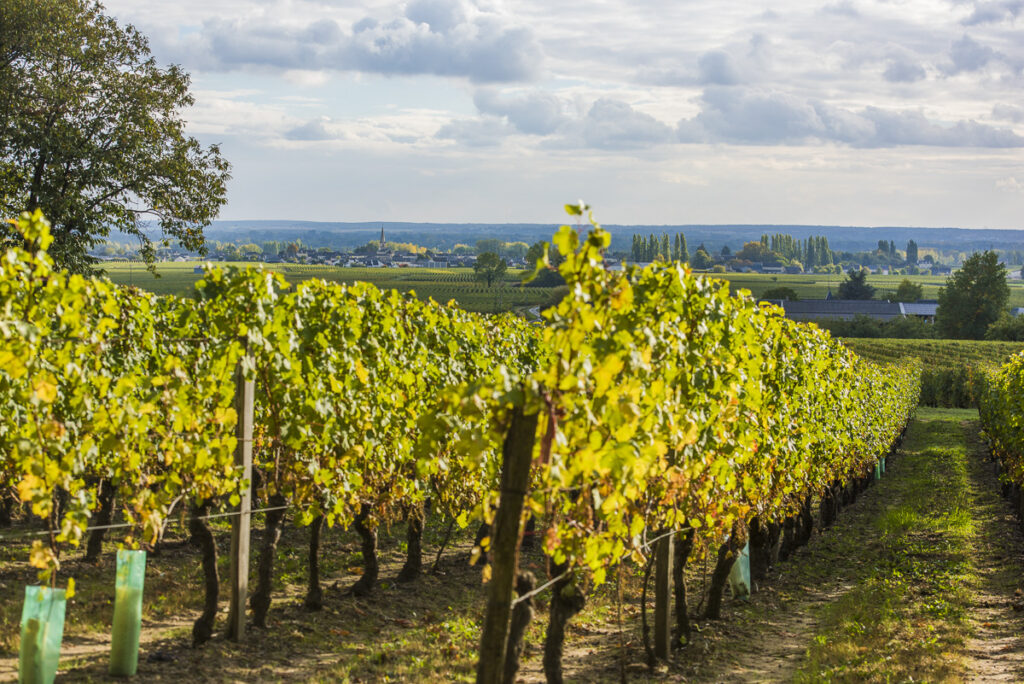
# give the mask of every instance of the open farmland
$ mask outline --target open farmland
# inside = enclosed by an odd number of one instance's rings
[[[863,358],[878,363],[901,363],[912,357],[920,359],[925,369],[942,367],[946,368],[968,364],[982,364],[1001,365],[1013,354],[1024,350],[1024,343],[996,341],[894,339],[843,338],[842,342]]]
[[[824,299],[830,288],[835,297],[844,276],[824,274],[811,274],[785,275],[725,273],[712,275],[728,280],[732,290],[748,289],[756,296],[760,296],[765,290],[778,287],[788,287],[793,289],[801,299]],[[875,299],[886,299],[889,294],[895,292],[901,282],[905,279],[923,286],[923,299],[935,300],[938,296],[939,289],[945,285],[946,280],[945,276],[908,276],[902,275],[892,276],[872,275],[867,278],[868,284],[876,288]],[[1011,294],[1009,305],[1013,307],[1024,306],[1024,280],[1008,280]]]
[[[261,264],[265,269],[283,273],[291,283],[315,277],[336,282],[370,282],[383,289],[412,290],[421,298],[432,298],[442,303],[454,299],[461,308],[476,312],[492,312],[548,304],[554,295],[554,288],[521,288],[519,284],[523,271],[510,269],[500,286],[489,288],[475,280],[471,269],[404,269],[342,268],[330,266],[287,264]],[[193,270],[205,262],[199,261],[158,263],[156,267],[159,278],[151,276],[139,262],[115,261],[102,264],[108,275],[117,284],[133,284],[157,294],[185,294],[200,277]],[[759,298],[766,290],[778,287],[790,287],[803,299],[824,298],[830,288],[835,295],[843,276],[822,274],[781,275],[726,273],[708,275],[729,281],[731,291],[746,289]],[[905,279],[924,286],[924,299],[935,299],[946,278],[938,276],[869,276],[868,283],[877,288],[876,298],[882,299]],[[1010,280],[1010,306],[1024,306],[1024,281]],[[222,265],[247,266],[251,262],[230,262]]]
[[[430,298],[443,303],[453,300],[462,308],[475,312],[495,312],[547,304],[552,299],[554,288],[519,286],[523,271],[509,270],[501,283],[489,288],[483,283],[475,280],[472,269],[411,269],[343,268],[331,266],[288,264],[255,264],[251,262],[226,262],[215,265],[241,267],[258,265],[270,271],[282,273],[289,282],[294,283],[313,278],[342,283],[370,282],[382,289],[394,289],[404,292],[413,291],[422,299]],[[142,264],[124,261],[103,263],[108,277],[117,284],[135,285],[159,295],[185,295],[202,276],[193,271],[205,263],[200,261],[178,262],[162,262],[155,265],[159,278],[147,272]]]

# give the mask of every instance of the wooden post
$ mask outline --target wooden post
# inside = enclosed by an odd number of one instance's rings
[[[239,514],[233,518],[231,548],[230,603],[226,636],[233,641],[240,642],[245,638],[247,592],[248,587],[252,493],[252,447],[254,412],[254,381],[245,379],[241,362],[236,373],[236,385],[235,406],[238,417],[236,428],[237,445],[235,455],[236,464],[242,466],[242,478],[247,484],[240,493]]]
[[[673,559],[674,553],[673,546],[674,534],[670,534],[657,541],[655,548],[655,577],[654,646],[655,656],[660,659],[668,659],[671,650],[672,630],[672,616],[671,607],[672,601]]]
[[[524,415],[522,408],[516,408],[513,413],[510,427],[504,441],[500,499],[494,522],[490,549],[492,573],[489,587],[485,620],[482,633],[476,680],[478,684],[502,684],[503,680],[513,598],[513,587],[517,571],[520,524],[532,460],[538,418],[537,414]]]

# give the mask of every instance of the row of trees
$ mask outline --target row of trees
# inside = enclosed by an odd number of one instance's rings
[[[672,261],[687,263],[691,260],[685,235],[677,232],[670,240],[669,234],[662,234],[660,238],[653,234],[646,236],[634,234],[632,238],[631,259],[635,262],[651,262],[658,260],[667,262]]]

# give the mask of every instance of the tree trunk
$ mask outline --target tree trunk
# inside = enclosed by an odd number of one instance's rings
[[[11,526],[13,522],[12,518],[13,498],[7,489],[0,489],[0,528],[6,528]]]
[[[822,529],[829,528],[835,521],[835,505],[834,498],[831,487],[826,487],[822,494],[822,497],[819,506],[819,511]]]
[[[780,561],[784,562],[789,559],[796,550],[798,546],[797,541],[797,525],[795,517],[789,516],[784,520],[783,527],[782,540],[779,553],[779,557]]]
[[[283,507],[287,504],[285,497],[279,494],[274,494],[269,499],[269,508],[274,510],[267,510],[263,538],[258,565],[257,584],[256,588],[250,599],[250,606],[253,612],[253,624],[257,627],[266,628],[266,618],[272,600],[273,578],[273,568],[276,557],[276,549],[280,538],[286,511]]]
[[[209,640],[212,634],[218,606],[219,582],[217,563],[217,548],[212,532],[203,518],[209,513],[209,503],[205,501],[198,506],[194,507],[189,526],[192,541],[201,548],[205,593],[203,614],[195,621],[192,632],[194,648]]]
[[[308,560],[308,585],[307,592],[304,602],[304,607],[309,610],[316,611],[322,609],[323,594],[320,582],[320,555],[321,539],[325,518],[322,514],[314,518],[310,526],[310,534]]]
[[[729,539],[720,546],[716,565],[712,575],[711,583],[709,588],[708,601],[704,615],[704,619],[719,619],[724,590],[733,564],[737,559],[739,550],[743,547],[739,546],[738,534],[738,525],[734,524]]]
[[[772,564],[772,543],[769,525],[761,524],[759,517],[755,517],[751,521],[749,527],[750,562],[751,577],[752,581],[766,581],[768,571]]]
[[[407,514],[407,559],[397,578],[398,582],[408,582],[416,580],[422,571],[422,540],[425,514],[421,507],[415,507]]]
[[[582,610],[585,605],[585,597],[570,575],[554,583],[550,605],[549,621],[544,648],[543,665],[547,684],[563,684],[562,657],[566,625],[572,617]],[[556,576],[562,574],[567,568],[565,564],[554,566],[552,571]]]
[[[369,505],[363,504],[353,523],[354,528],[360,536],[363,559],[364,573],[352,588],[353,594],[358,597],[366,596],[371,592],[375,585],[378,576],[379,566],[376,552],[377,548],[377,529],[366,525],[371,509]]]
[[[689,644],[691,639],[691,627],[689,622],[685,578],[685,567],[692,549],[695,532],[691,529],[678,539],[674,548],[673,578],[674,588],[674,605],[676,621],[676,626],[674,643],[677,648]]]
[[[91,531],[87,544],[86,561],[92,563],[98,560],[102,552],[103,541],[107,530],[103,528],[111,524],[114,510],[116,490],[106,478],[100,482],[98,494],[99,508],[95,517],[96,528]]]
[[[531,513],[527,519],[521,544],[521,549],[533,549],[535,545],[536,519]]]
[[[806,545],[810,540],[813,534],[814,524],[814,520],[811,495],[807,495],[802,504],[800,516],[800,526],[798,544],[801,546]]]
[[[491,525],[485,522],[482,522],[476,534],[474,541],[474,547],[480,547],[481,551],[476,564],[479,565],[486,565],[489,561],[488,552],[482,548],[482,544],[483,540],[491,537]]]
[[[476,684],[501,684],[504,678],[511,627],[510,623],[513,610],[513,594],[516,586],[519,551],[522,535],[520,524],[524,501],[526,497],[539,417],[537,413],[526,414],[518,407],[513,410],[509,427],[502,446],[501,494],[494,520],[493,562],[488,586],[486,608],[481,633],[476,675]]]
[[[524,639],[526,631],[534,616],[533,597],[517,602],[512,611],[510,628],[506,650],[504,672],[504,683],[513,684],[520,666],[520,660],[525,644]],[[518,597],[522,597],[534,590],[536,582],[534,575],[529,572],[518,572],[516,579],[516,592]]]

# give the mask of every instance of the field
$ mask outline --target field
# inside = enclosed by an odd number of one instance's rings
[[[432,298],[440,302],[455,300],[460,307],[473,312],[489,312],[519,309],[546,304],[551,301],[554,288],[524,287],[519,286],[523,271],[509,270],[501,283],[488,288],[484,283],[474,280],[472,269],[419,269],[338,268],[340,267],[287,264],[262,264],[263,268],[281,273],[292,283],[315,277],[331,281],[349,283],[359,281],[372,283],[383,289],[396,289],[404,292],[413,291],[421,298]],[[135,285],[158,294],[185,295],[202,275],[194,273],[195,267],[205,263],[198,261],[184,262],[164,262],[156,264],[159,277],[153,277],[140,263],[120,262],[108,262],[103,265],[109,277],[118,284]],[[228,262],[217,265],[252,266],[250,262]]]
[[[912,358],[918,358],[922,362],[921,405],[954,408],[971,408],[977,406],[977,389],[978,372],[982,367],[1001,365],[1013,354],[1024,350],[1024,343],[987,341],[840,338],[842,342],[863,358],[876,363],[887,364],[901,364]]]
[[[471,269],[391,269],[347,268],[285,264],[262,264],[265,269],[281,272],[292,282],[313,277],[348,283],[358,281],[371,282],[382,288],[392,288],[404,291],[414,290],[418,296],[444,302],[453,299],[463,308],[477,312],[508,310],[546,304],[552,299],[553,288],[523,288],[518,285],[523,271],[511,270],[506,274],[501,287],[488,288],[474,279]],[[133,284],[159,294],[184,294],[200,276],[192,270],[203,262],[166,262],[157,264],[158,279],[148,273],[140,263],[108,262],[103,265],[112,280],[120,284]],[[836,294],[842,276],[821,274],[781,275],[725,273],[712,276],[729,281],[732,290],[747,289],[757,296],[774,287],[791,287],[801,299],[824,298],[829,290]],[[885,294],[895,290],[904,277],[923,286],[925,299],[935,299],[946,278],[937,276],[870,276],[867,282],[878,289],[877,298],[884,298]],[[1010,281],[1010,306],[1024,306],[1024,281]],[[232,265],[252,265],[245,262],[239,262]]]
[[[733,290],[744,288],[750,290],[755,296],[759,296],[767,289],[778,287],[788,287],[793,289],[801,299],[817,299],[824,298],[829,290],[836,296],[843,276],[822,274],[780,275],[727,273],[714,275],[729,281]],[[945,285],[946,278],[942,276],[893,276],[871,275],[867,280],[870,285],[877,289],[875,299],[885,299],[887,294],[894,292],[904,278],[923,286],[923,299],[937,300],[939,289]],[[1010,279],[1009,284],[1011,293],[1009,305],[1013,307],[1024,306],[1024,281]]]
[[[925,368],[948,368],[970,364],[982,364],[1001,365],[1010,355],[1024,350],[1024,343],[1011,342],[951,340],[880,339],[864,338],[842,338],[841,341],[862,357],[877,363],[900,363],[911,357],[920,359]]]

